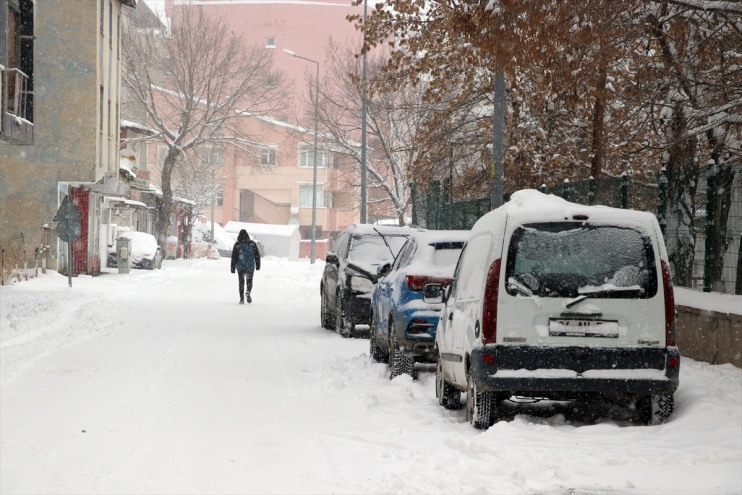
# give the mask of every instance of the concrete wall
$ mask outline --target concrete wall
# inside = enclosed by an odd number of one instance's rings
[[[729,363],[742,368],[742,316],[677,305],[678,317],[677,325],[678,339],[678,345],[683,356],[713,364],[720,364]]]

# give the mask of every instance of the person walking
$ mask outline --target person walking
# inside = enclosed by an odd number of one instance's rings
[[[255,270],[260,270],[260,255],[257,245],[249,236],[246,230],[242,229],[238,235],[237,241],[233,248],[231,258],[231,274],[237,270],[240,299],[239,303],[244,304],[246,298],[248,304],[252,302],[251,293],[253,285],[253,276]]]

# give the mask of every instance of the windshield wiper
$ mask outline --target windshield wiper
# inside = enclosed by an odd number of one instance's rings
[[[569,308],[589,298],[610,298],[633,297],[640,297],[644,292],[643,288],[636,287],[612,287],[610,288],[606,288],[578,289],[578,296],[574,299],[566,304],[566,307]]]
[[[392,256],[392,260],[396,258],[396,256],[386,239],[385,236],[374,227],[373,230],[377,232],[389,250]]]

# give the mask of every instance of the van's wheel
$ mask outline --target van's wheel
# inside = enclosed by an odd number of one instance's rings
[[[335,329],[337,333],[346,338],[351,336],[354,329],[354,327],[347,315],[342,302],[342,294],[339,292],[336,298]]]
[[[321,324],[322,328],[329,329],[333,329],[333,323],[332,316],[329,310],[326,296],[324,290],[321,290]]]
[[[436,395],[439,405],[447,409],[459,409],[461,406],[461,402],[460,391],[458,390],[448,382],[446,380],[443,372],[441,358],[438,353],[436,363]]]
[[[495,409],[497,405],[495,393],[490,391],[478,391],[475,383],[470,373],[467,378],[467,396],[466,407],[467,419],[476,429],[486,429],[493,424],[496,418],[496,413]]]
[[[658,425],[667,421],[674,409],[674,394],[652,394],[647,396],[642,397],[636,401],[636,410],[638,417],[637,419],[639,423],[647,425]]]
[[[392,379],[403,374],[409,374],[413,379],[415,378],[414,369],[414,361],[403,352],[402,352],[397,341],[396,333],[393,327],[393,321],[390,317],[389,332],[389,339],[388,362],[390,370],[390,379]]]
[[[384,351],[379,345],[377,341],[376,336],[375,320],[372,314],[370,325],[369,346],[370,344],[370,355],[376,362],[383,363],[387,363],[389,358],[388,352]]]

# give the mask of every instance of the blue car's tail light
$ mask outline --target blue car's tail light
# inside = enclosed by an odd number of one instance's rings
[[[407,275],[405,278],[408,288],[413,291],[422,291],[426,285],[431,284],[439,284],[443,287],[445,287],[450,283],[451,279],[445,278],[439,278],[426,276],[412,275]]]

